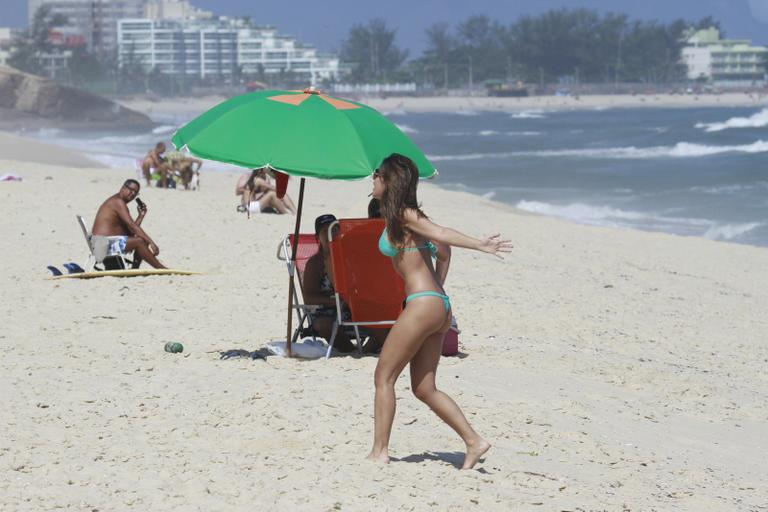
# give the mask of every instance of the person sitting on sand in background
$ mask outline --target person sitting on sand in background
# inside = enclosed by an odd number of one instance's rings
[[[324,214],[315,219],[315,235],[320,247],[319,251],[307,260],[304,272],[303,291],[305,304],[321,306],[313,315],[312,327],[317,335],[325,339],[330,343],[333,325],[337,315],[333,281],[332,267],[330,259],[329,235],[328,230],[331,224],[338,219],[333,214]],[[350,352],[356,349],[343,329],[338,329],[334,343],[334,348],[341,352]]]
[[[238,211],[247,211],[250,217],[250,213],[267,213],[276,212],[281,214],[290,213],[295,215],[296,211],[294,203],[287,194],[282,199],[277,197],[275,186],[270,181],[265,168],[255,169],[248,175],[241,176],[236,187],[236,195],[241,193],[241,204],[238,208]],[[241,181],[244,182],[241,187]]]
[[[512,244],[496,235],[479,240],[434,223],[421,210],[417,199],[418,169],[411,159],[399,154],[393,154],[385,159],[373,174],[373,196],[381,201],[381,212],[386,224],[378,243],[379,251],[391,259],[391,263],[404,280],[407,295],[405,308],[390,331],[379,356],[374,376],[375,391],[374,406],[374,440],[368,459],[382,463],[389,463],[388,449],[395,412],[395,383],[405,366],[410,363],[411,389],[415,396],[426,404],[463,439],[466,446],[466,453],[462,469],[471,469],[491,446],[471,426],[457,404],[448,395],[436,389],[435,376],[442,349],[442,341],[451,324],[451,304],[436,275],[431,256],[437,250],[430,241],[436,241],[446,245],[473,249],[501,257],[499,253],[511,251]]]
[[[157,245],[140,226],[147,213],[147,206],[143,205],[138,207],[138,214],[135,220],[131,217],[127,204],[137,197],[140,190],[140,183],[132,178],[125,181],[119,191],[104,201],[97,211],[92,229],[91,245],[98,260],[103,260],[103,256],[134,251],[134,268],[138,268],[142,260],[146,261],[155,268],[167,268],[156,258],[160,251]],[[121,237],[116,239],[107,237]]]
[[[171,171],[180,177],[185,190],[189,190],[193,178],[197,177],[199,183],[199,171],[203,164],[202,160],[190,156],[180,151],[174,151],[166,153],[165,159],[169,164]]]
[[[159,173],[161,177],[160,182],[162,189],[167,187],[168,174],[170,170],[170,166],[163,156],[163,154],[166,150],[166,145],[162,142],[158,142],[155,147],[149,151],[142,162],[142,170],[147,186],[151,186],[151,177],[154,171],[155,172]]]

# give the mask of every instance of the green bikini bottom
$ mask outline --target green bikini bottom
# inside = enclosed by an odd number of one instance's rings
[[[412,300],[416,298],[427,296],[432,296],[440,298],[443,300],[444,306],[447,313],[450,309],[450,301],[448,296],[432,291],[425,291],[423,292],[419,292],[408,295],[405,300],[406,304]]]

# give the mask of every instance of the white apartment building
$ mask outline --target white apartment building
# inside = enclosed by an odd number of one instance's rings
[[[721,86],[740,86],[761,85],[766,83],[766,59],[768,59],[768,48],[760,46],[753,46],[750,40],[736,40],[720,39],[720,32],[715,28],[708,28],[689,34],[685,46],[682,51],[683,62],[688,66],[688,78],[692,80],[706,80]]]
[[[314,47],[304,45],[291,37],[279,35],[274,27],[254,27],[242,20],[222,18],[207,20],[198,19],[178,20],[125,19],[118,21],[118,60],[121,67],[139,65],[146,70],[157,69],[163,73],[178,74],[203,78],[232,76],[241,73],[247,75],[290,73],[312,86],[325,79],[335,80],[340,73],[338,57],[320,55]]]
[[[14,40],[18,34],[18,29],[6,27],[0,27],[0,66],[5,66],[10,56]]]
[[[144,17],[155,20],[168,19],[210,19],[214,17],[212,12],[202,10],[193,6],[186,0],[145,0],[145,12]]]

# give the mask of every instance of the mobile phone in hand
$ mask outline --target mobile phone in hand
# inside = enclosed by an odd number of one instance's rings
[[[137,196],[136,201],[139,208],[140,209],[144,209],[146,208],[146,204],[139,198]]]

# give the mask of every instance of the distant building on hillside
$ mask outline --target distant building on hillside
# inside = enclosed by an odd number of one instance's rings
[[[170,19],[210,19],[214,17],[212,12],[202,10],[191,5],[188,0],[145,0],[144,17],[155,20]]]
[[[688,34],[682,53],[683,62],[688,66],[688,79],[706,81],[723,87],[740,87],[756,85],[764,85],[766,81],[766,64],[768,60],[768,48],[760,46],[752,46],[751,40],[738,40],[720,39],[719,29],[711,28],[700,30]]]
[[[248,20],[223,18],[213,19],[197,19],[179,20],[123,19],[118,22],[118,62],[121,67],[137,65],[148,71],[156,69],[160,72],[204,79],[243,76],[264,77],[268,75],[289,74],[297,81],[314,84],[326,79],[335,80],[340,72],[339,60],[337,56],[320,54],[315,47],[302,44],[294,38],[278,34],[274,27],[255,27]]]
[[[67,28],[76,32],[84,38],[88,50],[96,55],[107,57],[115,50],[117,39],[116,34],[117,20],[122,18],[144,16],[145,0],[28,0],[28,15],[30,27],[35,14],[39,8],[45,6],[54,14],[61,14],[67,18]]]
[[[17,36],[19,31],[17,29],[5,27],[0,27],[0,66],[5,66],[9,64],[7,62],[10,56],[14,40]]]
[[[67,29],[74,31],[85,39],[87,49],[94,54],[108,58],[112,57],[117,47],[117,21],[126,18],[148,18],[152,19],[173,18],[212,18],[212,13],[195,8],[186,0],[28,0],[28,18],[30,27],[35,14],[39,8],[45,6],[54,14],[60,14],[68,18]]]

